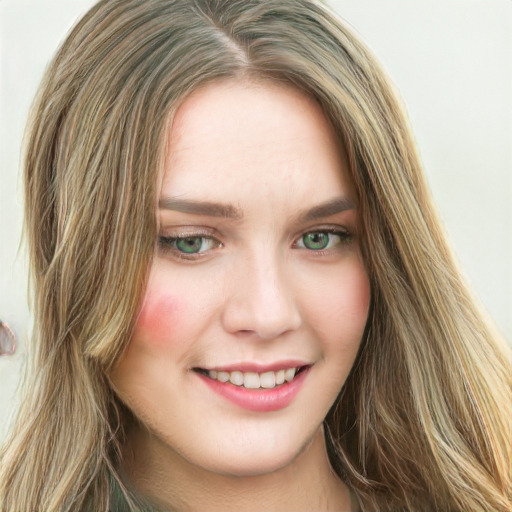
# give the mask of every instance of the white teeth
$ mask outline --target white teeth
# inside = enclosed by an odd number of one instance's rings
[[[244,374],[244,387],[250,389],[256,389],[260,387],[260,377],[258,373],[251,372],[247,372],[245,373]]]
[[[290,368],[285,370],[285,379],[288,383],[289,382],[294,378],[296,372],[296,368]]]
[[[244,383],[244,376],[242,372],[238,371],[232,371],[231,374],[230,379],[229,379],[231,383],[238,386],[242,386]]]
[[[298,368],[289,368],[276,371],[270,371],[262,373],[234,371],[230,372],[211,370],[208,371],[208,376],[223,383],[229,382],[237,386],[242,386],[248,389],[259,389],[257,388],[271,389],[284,383],[293,380],[297,372]]]
[[[217,375],[217,380],[219,380],[221,382],[226,382],[230,379],[230,375],[228,372],[220,371],[219,371]]]
[[[263,388],[268,388],[266,389],[274,388],[276,384],[276,377],[275,372],[271,371],[264,373],[260,375],[260,386]]]

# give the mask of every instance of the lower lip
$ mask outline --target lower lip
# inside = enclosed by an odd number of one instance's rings
[[[293,400],[299,391],[311,367],[309,367],[302,371],[291,381],[270,389],[248,389],[242,386],[237,386],[228,382],[224,383],[210,378],[203,374],[197,373],[198,376],[215,392],[240,407],[247,410],[259,412],[268,412],[280,410],[290,405]]]

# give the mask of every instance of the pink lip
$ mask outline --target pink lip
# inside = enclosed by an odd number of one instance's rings
[[[261,364],[249,362],[244,362],[221,366],[208,367],[206,370],[226,371],[227,372],[235,371],[263,373],[270,371],[277,371],[290,368],[298,368],[312,364],[303,361],[293,360],[285,360],[269,364]]]
[[[211,389],[218,394],[238,406],[247,410],[259,412],[268,412],[280,410],[290,405],[302,386],[310,369],[310,366],[300,373],[291,381],[270,389],[247,389],[242,386],[239,387],[228,382],[225,383],[212,379],[201,373],[196,374]]]

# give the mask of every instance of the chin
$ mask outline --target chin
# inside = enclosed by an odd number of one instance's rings
[[[262,443],[253,442],[248,446],[242,446],[238,443],[231,445],[229,450],[224,450],[220,458],[217,453],[208,463],[204,458],[199,463],[205,469],[214,473],[234,477],[257,477],[277,472],[293,465],[296,459],[306,452],[318,434],[323,434],[321,427],[314,434],[301,441],[291,439],[290,435],[280,439],[266,440]]]
[[[236,460],[224,460],[221,465],[217,464],[208,469],[213,472],[226,476],[241,478],[242,477],[256,477],[274,473],[286,467],[293,462],[297,455],[284,457],[274,454],[270,454],[266,457],[261,457],[257,458],[241,456],[232,457]]]

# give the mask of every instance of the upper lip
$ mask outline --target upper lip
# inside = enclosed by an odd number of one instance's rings
[[[311,366],[312,363],[296,360],[284,360],[271,363],[267,363],[243,362],[231,364],[205,367],[197,367],[204,370],[212,370],[229,372],[236,371],[247,372],[264,373],[270,371],[274,371],[285,370],[291,368],[299,368],[305,366]]]

